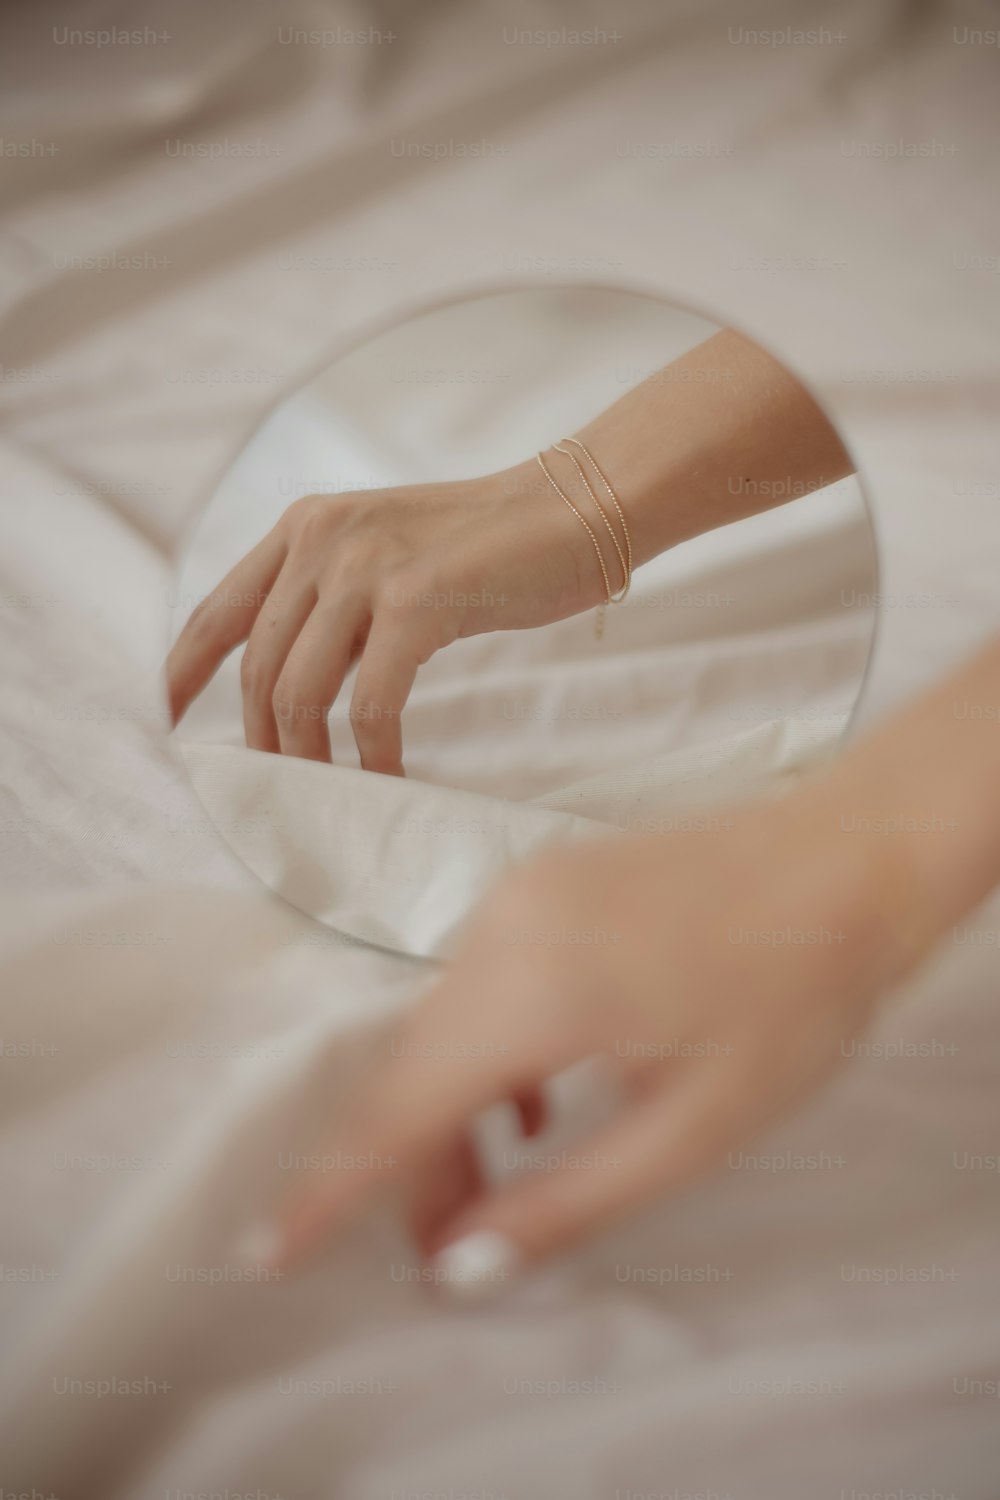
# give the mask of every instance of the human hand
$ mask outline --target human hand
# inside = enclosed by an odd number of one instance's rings
[[[851,840],[829,836],[835,821],[810,791],[786,801],[707,816],[690,832],[617,838],[547,854],[508,879],[474,916],[448,972],[385,1043],[388,1055],[363,1081],[328,1150],[337,1159],[367,1157],[371,1168],[301,1181],[283,1208],[271,1238],[276,1265],[294,1262],[362,1209],[387,1174],[402,1178],[419,1245],[462,1286],[507,1276],[514,1265],[551,1256],[658,1194],[686,1182],[808,1094],[839,1061],[842,1041],[862,1025],[884,978],[871,860]],[[598,1054],[614,1060],[626,1099],[615,1122],[575,1150],[573,1164],[518,1175],[492,1192],[482,1189],[469,1134],[472,1119],[489,1105],[535,1092],[567,1065]]]
[[[400,716],[419,666],[454,639],[487,631],[541,626],[586,609],[624,586],[606,534],[572,460],[557,447],[548,459],[577,516],[559,501],[533,461],[476,480],[305,498],[292,504],[278,523],[193,613],[167,659],[171,712],[175,724],[231,651],[244,642],[242,686],[246,743],[252,748],[329,761],[327,716],[353,663],[361,659],[350,714],[363,768],[403,775]],[[767,354],[732,330],[723,330],[626,393],[579,433],[611,480],[627,521],[626,550],[637,566],[684,540],[789,498],[787,479],[778,484],[772,476],[793,474],[802,494],[850,472],[850,459],[809,393]]]
[[[327,716],[353,663],[361,659],[349,714],[363,769],[403,775],[400,717],[419,667],[455,639],[492,630],[538,627],[584,610],[603,598],[601,576],[586,531],[549,490],[537,466],[526,463],[477,480],[340,495],[311,495],[292,504],[275,527],[193,612],[169,655],[166,666],[172,719],[176,723],[232,650],[246,641],[241,673],[245,737],[250,748],[330,761]]]

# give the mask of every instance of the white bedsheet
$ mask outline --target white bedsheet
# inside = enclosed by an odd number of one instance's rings
[[[23,62],[4,106],[3,134],[60,144],[27,181],[14,161],[5,256],[2,569],[4,907],[0,948],[3,1391],[0,1484],[64,1496],[148,1496],[193,1490],[308,1496],[713,1494],[754,1499],[899,1491],[993,1500],[997,1453],[996,1175],[998,1086],[994,903],[884,1014],[880,1036],[903,1055],[854,1058],[823,1096],[714,1178],[583,1251],[499,1308],[457,1312],[428,1298],[391,1207],[364,1223],[303,1277],[268,1285],[231,1281],[235,1236],[273,1200],[382,1022],[413,995],[453,920],[504,859],[579,817],[581,782],[585,816],[609,824],[628,806],[599,737],[547,761],[544,785],[480,766],[460,743],[435,771],[432,754],[482,644],[431,679],[409,727],[428,792],[396,787],[430,823],[462,806],[518,824],[517,837],[482,841],[467,887],[445,880],[418,924],[399,888],[386,927],[384,894],[299,881],[254,807],[258,775],[301,810],[298,786],[318,770],[266,762],[230,743],[231,701],[184,750],[212,816],[192,792],[165,727],[156,670],[171,623],[172,560],[224,465],[271,400],[360,336],[423,302],[507,280],[613,280],[679,295],[754,333],[813,381],[861,458],[882,542],[880,634],[858,721],[870,720],[997,627],[996,298],[987,264],[999,230],[991,181],[996,53],[954,41],[952,24],[988,25],[978,5],[942,7],[900,34],[892,7],[838,7],[844,38],[808,48],[733,43],[721,8],[630,4],[602,49],[503,44],[503,24],[540,25],[532,10],[382,8],[352,16],[398,34],[381,49],[277,44],[277,24],[329,25],[328,8],[177,4],[143,62],[156,88],[129,87],[126,50],[49,47],[26,11],[9,19]],[[801,744],[764,725],[724,724],[726,693],[740,677],[738,640],[692,656],[693,722],[668,722],[665,754],[700,745],[693,782],[673,762],[668,809],[692,800],[720,739],[766,744],[752,776],[801,765]],[[955,144],[953,155],[898,162],[843,153],[843,143],[902,137]],[[493,140],[506,151],[428,164],[392,155],[397,140]],[[565,1080],[564,1138],[608,1103],[600,1078]],[[176,159],[162,138],[265,142],[269,155]],[[331,819],[354,797],[387,797],[344,765],[322,774]],[[309,909],[342,925],[345,938],[266,895],[225,841]],[[834,25],[824,9],[776,6],[757,25]],[[65,260],[112,251],[143,257],[143,269],[106,272]],[[597,8],[548,6],[545,25],[606,24]],[[645,740],[656,702],[639,693],[635,768],[657,759]],[[109,7],[51,7],[53,23],[101,25]],[[138,1381],[141,1395],[73,1393],[72,1381]],[[190,371],[261,370],[277,378],[204,385]],[[294,815],[282,828],[284,852],[309,848]],[[366,853],[360,837],[330,867],[336,877]],[[788,1152],[814,1159],[815,1170],[779,1170]],[[155,6],[132,5],[132,25],[161,21]],[[708,161],[677,146],[719,145]]]

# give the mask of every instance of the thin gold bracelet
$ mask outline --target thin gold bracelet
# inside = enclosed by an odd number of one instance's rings
[[[606,602],[612,602],[612,593],[606,567],[597,537],[593,529],[582,514],[560,487],[545,464],[542,454],[538,452],[536,460],[551,487],[563,502],[574,514],[589,534],[597,556],[606,592]]]
[[[563,439],[581,448],[609,495],[621,522],[625,545],[624,554],[605,510],[598,500],[584,470],[575,456],[557,444],[553,445],[554,449],[569,457],[574,464],[611,538],[623,570],[623,584],[618,594],[613,593],[598,538],[590,524],[557,482],[546,465],[541,453],[536,455],[536,459],[550,486],[585,528],[591,539],[598,561],[607,599],[597,609],[594,628],[595,638],[601,640],[604,630],[606,604],[621,602],[628,593],[632,570],[632,553],[631,540],[626,520],[613,489],[591,453],[578,439]]]
[[[621,523],[626,549],[624,553],[606,512],[599,501],[583,467],[577,458],[565,448],[556,443],[552,448],[571,459],[612,540],[622,568],[623,583],[619,592],[610,598],[608,602],[619,603],[627,596],[631,582],[632,564],[632,553],[630,536],[623,512],[614,491],[588,448],[576,438],[564,438],[562,442],[571,443],[580,448],[604,486],[615,508]]]

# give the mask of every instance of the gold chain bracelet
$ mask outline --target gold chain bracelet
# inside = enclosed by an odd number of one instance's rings
[[[606,512],[598,500],[593,488],[579,460],[559,443],[553,445],[554,451],[558,451],[571,459],[612,540],[622,568],[623,584],[617,595],[612,596],[608,602],[619,603],[626,597],[631,583],[632,563],[631,541],[624,515],[615,493],[587,447],[576,438],[563,438],[563,442],[573,444],[581,449],[604,486],[614,506],[621,523],[625,544],[624,554]]]
[[[621,524],[625,547],[623,551],[606,511],[599,501],[583,467],[575,455],[557,443],[552,447],[572,461],[610,536],[622,568],[623,580],[620,591],[613,593],[603,555],[596,533],[584,516],[559,485],[546,465],[541,453],[536,455],[536,460],[551,487],[584,527],[591,539],[598,561],[605,590],[605,602],[598,606],[594,628],[596,640],[603,637],[606,604],[623,602],[629,590],[632,573],[632,550],[630,534],[624,514],[612,487],[588,448],[576,438],[564,438],[562,442],[571,443],[578,447],[588,460],[611,500]]]

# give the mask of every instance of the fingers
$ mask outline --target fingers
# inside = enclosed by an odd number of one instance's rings
[[[321,600],[309,616],[283,664],[273,690],[273,709],[281,753],[326,762],[331,759],[328,723],[329,712],[339,693],[345,676],[367,628],[368,613],[363,601],[335,596]]]
[[[468,1131],[463,1131],[459,1136],[431,1155],[411,1171],[406,1182],[407,1215],[415,1244],[424,1256],[430,1256],[438,1246],[442,1227],[450,1223],[477,1198],[483,1189],[483,1179],[474,1143]]]
[[[332,1161],[363,1165],[334,1175],[304,1177],[281,1209],[273,1258],[276,1264],[287,1265],[308,1253],[327,1233],[358,1213],[388,1176],[416,1171],[465,1132],[478,1112],[533,1085],[574,1058],[569,1031],[536,1027],[534,997],[510,995],[496,965],[485,977],[478,962],[472,972],[469,964],[459,964],[417,1010],[392,1045],[392,1052],[365,1081],[326,1155]]]
[[[481,1198],[437,1231],[441,1262],[458,1283],[475,1283],[478,1274],[489,1287],[487,1260],[506,1278],[514,1268],[552,1256],[606,1227],[653,1196],[684,1183],[715,1161],[737,1133],[741,1119],[737,1100],[745,1094],[745,1079],[737,1089],[734,1078],[710,1065],[698,1065],[638,1099],[614,1125],[568,1151],[538,1156],[538,1165],[492,1195]]]
[[[484,1181],[473,1137],[467,1130],[430,1155],[408,1175],[407,1183],[408,1217],[415,1242],[424,1254],[429,1256],[443,1243],[442,1232],[483,1193]],[[547,1117],[546,1103],[541,1089],[532,1088],[519,1091],[511,1101],[523,1136],[530,1139],[544,1128]]]
[[[276,531],[272,531],[247,555],[197,607],[188,620],[167,658],[166,671],[171,716],[174,724],[179,721],[193,700],[205,687],[227,655],[249,636],[255,620],[280,571],[286,556],[286,543]]]
[[[195,610],[168,656],[166,667],[171,714],[175,725],[233,648],[247,640],[241,671],[245,739],[249,748],[329,761],[328,713],[361,646],[364,650],[351,709],[352,726],[363,769],[403,776],[401,716],[419,667],[453,638],[459,628],[450,611],[399,607],[367,565],[316,584],[316,551],[325,556],[329,528],[315,538],[316,509],[308,515],[293,508],[300,528],[275,527]]]
[[[248,748],[276,753],[280,749],[279,729],[276,719],[276,688],[288,657],[316,604],[316,595],[312,583],[290,558],[282,568],[252,627],[241,664],[241,683],[245,739]]]
[[[548,1110],[543,1089],[533,1088],[521,1091],[515,1096],[514,1103],[518,1116],[522,1133],[526,1137],[530,1138],[540,1133],[544,1129],[548,1119]]]
[[[376,613],[360,663],[351,706],[351,723],[363,769],[403,776],[401,714],[412,688],[421,660],[412,637],[395,617]]]
[[[403,776],[401,718],[419,667],[456,638],[459,624],[452,611],[409,608],[377,603],[358,673],[351,709],[351,722],[363,769]]]

